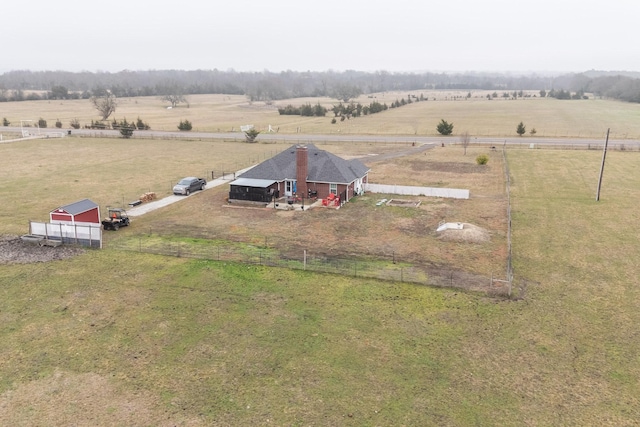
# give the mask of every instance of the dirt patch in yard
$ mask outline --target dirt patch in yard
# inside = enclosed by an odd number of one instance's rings
[[[463,223],[461,229],[447,229],[438,233],[438,238],[443,241],[467,243],[484,243],[490,241],[490,236],[489,232],[481,227],[476,226],[472,224]]]
[[[396,199],[392,199],[385,203],[389,206],[410,207],[416,207],[420,206],[421,202],[420,200],[412,200]]]
[[[426,169],[432,171],[456,173],[468,174],[475,173],[485,173],[488,169],[482,165],[460,162],[430,162],[432,161],[422,162],[414,161],[410,163],[412,170],[421,170]]]
[[[0,236],[0,264],[46,262],[63,259],[75,256],[84,252],[83,248],[73,246],[63,245],[57,247],[41,246],[35,244],[22,241],[20,237],[8,235],[9,236]]]

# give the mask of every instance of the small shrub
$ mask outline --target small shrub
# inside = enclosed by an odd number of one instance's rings
[[[100,121],[96,121],[92,120],[91,122],[90,129],[99,129],[101,130],[106,129],[108,128],[108,124]]]
[[[5,117],[4,119],[3,117],[3,126],[8,126],[10,125],[10,121]]]
[[[127,139],[131,137],[132,136],[134,131],[134,127],[131,125],[127,126],[121,126],[120,129],[120,133],[122,137]]]
[[[80,125],[81,127],[79,120],[76,118],[75,118],[70,121],[70,126],[75,129],[80,129]]]
[[[180,121],[178,128],[181,131],[188,131],[192,130],[192,123],[187,120],[183,120],[185,121]]]
[[[482,154],[476,157],[476,163],[479,165],[485,165],[488,163],[489,159],[488,155],[484,154]]]
[[[336,121],[337,123],[335,116],[333,119],[332,117],[331,124],[336,124]]]
[[[143,122],[138,116],[136,124],[136,128],[139,130],[149,130],[150,128],[150,127],[147,123]]]
[[[260,131],[257,130],[253,128],[245,132],[246,142],[250,143],[254,143],[257,142],[256,139],[260,132]]]
[[[436,129],[440,135],[449,135],[452,133],[453,129],[453,123],[449,123],[443,119],[441,119],[441,122],[437,125]]]
[[[58,128],[62,128],[62,123],[58,118],[55,123],[55,127]]]
[[[45,119],[41,118],[38,121],[38,127],[41,128],[47,128],[47,121]]]

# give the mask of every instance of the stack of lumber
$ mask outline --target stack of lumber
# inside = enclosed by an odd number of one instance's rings
[[[143,202],[148,202],[156,199],[156,193],[154,192],[147,192],[140,196],[140,200]]]

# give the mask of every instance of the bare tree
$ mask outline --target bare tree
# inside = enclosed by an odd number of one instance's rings
[[[468,146],[469,146],[470,142],[470,136],[467,130],[460,136],[460,141],[462,146],[464,149],[464,155],[466,155]]]
[[[102,116],[102,120],[107,120],[110,115],[115,112],[117,105],[116,97],[111,92],[105,91],[104,95],[96,96],[92,96],[89,100]]]
[[[337,84],[332,88],[331,92],[331,96],[336,99],[341,100],[344,102],[348,102],[352,99],[356,98],[362,94],[362,90],[358,86],[350,84]]]
[[[168,94],[164,95],[161,99],[164,101],[167,101],[171,103],[171,107],[174,108],[180,103],[182,102],[187,104],[188,105],[186,98],[180,93],[175,93],[173,94]]]

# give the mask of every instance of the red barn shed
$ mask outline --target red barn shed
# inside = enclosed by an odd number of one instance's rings
[[[96,226],[100,227],[101,221],[99,207],[96,203],[88,199],[84,199],[77,202],[56,208],[56,209],[50,212],[50,222],[53,223],[70,224]]]

